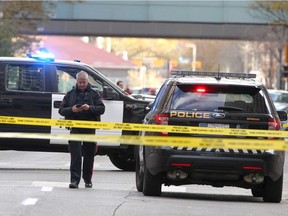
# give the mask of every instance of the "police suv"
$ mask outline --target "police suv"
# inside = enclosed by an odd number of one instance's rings
[[[89,65],[75,61],[60,61],[54,60],[52,56],[44,53],[44,57],[40,52],[40,55],[29,55],[30,58],[0,57],[0,116],[63,119],[63,117],[58,114],[58,110],[63,97],[76,83],[76,74],[80,71],[88,72],[90,85],[103,96],[103,101],[106,107],[105,114],[101,116],[101,121],[106,122],[110,122],[141,123],[145,115],[145,108],[149,102],[145,100],[138,100],[126,93],[102,74]],[[68,151],[67,147],[68,141],[37,139],[8,139],[0,138],[0,149],[5,149],[37,151]],[[124,170],[135,170],[134,150],[134,146],[121,144],[117,145],[110,145],[98,143],[98,155],[108,155],[112,163],[117,167]],[[19,132],[36,133],[69,134],[69,131],[64,127],[50,126],[52,127],[4,124],[0,124],[0,132]],[[138,134],[137,132],[114,130],[108,130],[96,129],[96,135],[100,134],[105,135]]]
[[[174,71],[174,76],[166,80],[159,91],[154,103],[144,120],[144,124],[159,125],[169,125],[220,128],[251,129],[264,130],[281,130],[281,121],[287,120],[287,113],[283,111],[277,112],[273,103],[265,87],[254,82],[255,74],[249,74],[206,72]],[[264,202],[280,202],[282,198],[283,171],[285,151],[245,149],[238,148],[226,149],[174,146],[169,146],[139,146],[136,156],[136,184],[137,190],[149,196],[161,196],[161,184],[170,185],[180,185],[191,184],[210,185],[215,187],[232,186],[251,189],[253,197],[263,197]],[[140,136],[180,136],[191,137],[196,136],[225,139],[225,136],[204,134],[184,134],[168,133],[164,131],[160,133],[150,132],[141,132]],[[267,139],[264,137],[254,137],[254,139]],[[233,137],[237,139],[245,139],[245,137]]]

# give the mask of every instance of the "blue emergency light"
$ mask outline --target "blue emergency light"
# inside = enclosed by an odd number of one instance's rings
[[[54,61],[55,56],[52,53],[48,52],[48,50],[44,48],[42,48],[39,50],[35,52],[37,53],[33,54],[27,54],[27,57],[42,61]]]

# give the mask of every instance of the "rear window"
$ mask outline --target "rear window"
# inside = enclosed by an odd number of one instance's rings
[[[178,85],[175,89],[171,102],[170,107],[171,110],[185,110],[194,111],[198,110],[205,111],[216,111],[221,110],[233,112],[265,113],[268,113],[266,106],[264,95],[261,89],[254,87],[232,86],[201,85]]]

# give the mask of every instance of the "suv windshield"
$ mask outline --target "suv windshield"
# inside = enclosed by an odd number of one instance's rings
[[[239,112],[239,111],[251,113],[268,113],[265,104],[265,99],[261,89],[253,87],[233,86],[205,85],[192,85],[182,84],[176,86],[171,102],[170,109],[173,110],[186,110],[217,111],[222,110],[231,112],[235,111]]]

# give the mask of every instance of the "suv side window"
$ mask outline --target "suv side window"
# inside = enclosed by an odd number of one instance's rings
[[[32,91],[43,92],[45,89],[44,70],[44,66],[42,65],[38,65],[32,64],[34,65],[18,64],[8,64],[6,67],[6,87],[8,90],[27,91]]]
[[[102,95],[103,99],[112,100],[119,100],[119,95],[115,90],[115,89],[108,84],[101,76],[99,76],[88,70],[87,71],[81,68],[74,67],[68,66],[63,66],[55,65],[56,69],[56,73],[57,79],[56,85],[54,87],[54,92],[61,93],[66,93],[73,88],[76,84],[76,74],[81,71],[84,71],[88,73],[88,81],[92,88],[100,94]]]
[[[64,71],[60,70],[57,70],[58,82],[57,84],[58,88],[57,88],[59,93],[65,93],[72,89],[73,85],[74,87],[76,83],[76,79],[68,73]]]
[[[65,93],[73,88],[76,84],[76,74],[80,71],[82,70],[74,68],[57,67],[57,75],[58,79],[57,86],[58,91],[57,92],[61,93]],[[94,90],[95,90],[101,93],[102,91],[103,93],[103,83],[99,80],[97,80],[88,73],[88,81]]]

